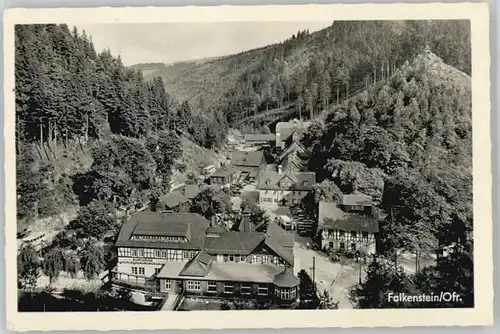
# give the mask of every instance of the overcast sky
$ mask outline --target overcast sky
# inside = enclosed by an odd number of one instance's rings
[[[92,36],[96,51],[100,52],[105,48],[109,48],[114,56],[120,54],[125,65],[129,66],[139,63],[169,63],[186,60],[228,55],[282,41],[290,37],[299,30],[309,29],[311,32],[319,30],[328,26],[333,22],[319,22],[245,22],[231,23],[227,22],[207,23],[181,23],[133,24],[76,24],[79,31],[84,30]]]

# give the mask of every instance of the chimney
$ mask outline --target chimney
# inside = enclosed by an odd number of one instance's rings
[[[280,137],[280,133],[278,132],[276,132],[276,145],[277,147],[281,147]]]
[[[283,174],[282,173],[282,165],[278,165],[277,170],[279,175]]]
[[[242,218],[240,230],[242,232],[250,232],[250,213],[248,212],[244,212]]]

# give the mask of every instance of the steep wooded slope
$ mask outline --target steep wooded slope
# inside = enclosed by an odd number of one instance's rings
[[[407,63],[392,76],[376,88],[370,88],[335,108],[323,122],[316,122],[305,138],[305,143],[314,150],[311,166],[332,190],[332,180],[342,192],[362,192],[374,196],[385,218],[382,225],[384,246],[388,249],[398,248],[413,251],[432,250],[452,242],[466,243],[471,240],[472,224],[472,144],[471,83],[468,75],[446,64],[434,54],[427,52],[414,60],[411,64]]]
[[[184,70],[174,65],[149,74],[147,76],[160,75],[164,78],[167,90],[179,98],[188,100],[193,105],[222,107],[231,123],[259,112],[281,107],[291,103],[295,108],[307,111],[308,115],[314,115],[332,103],[342,99],[370,84],[393,74],[396,68],[423,51],[426,45],[447,63],[465,72],[470,73],[470,29],[468,21],[337,21],[329,27],[314,33],[300,32],[284,42],[230,56],[208,61],[184,63]]]
[[[124,205],[134,197],[140,202],[155,190],[164,191],[174,162],[181,154],[180,141],[186,136],[194,148],[198,145],[212,149],[224,140],[227,127],[224,117],[213,111],[210,120],[195,114],[187,103],[179,102],[167,94],[162,79],[156,78],[151,82],[146,82],[139,71],[125,67],[119,57],[114,57],[109,50],[97,54],[90,39],[76,30],[70,31],[66,24],[16,25],[15,38],[16,58],[15,69],[16,111],[17,211],[19,220],[30,220],[55,215],[77,205],[77,195],[80,204],[94,200],[112,201]],[[191,162],[189,158],[184,163],[190,168]],[[140,167],[142,160],[149,165]],[[137,162],[138,155],[144,158]]]

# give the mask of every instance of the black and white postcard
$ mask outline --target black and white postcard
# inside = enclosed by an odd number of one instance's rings
[[[68,330],[338,327],[366,326],[489,325],[493,318],[493,286],[488,5],[484,4],[447,4],[333,5],[51,9],[10,9],[5,13],[5,102],[7,305],[8,328],[18,330]]]

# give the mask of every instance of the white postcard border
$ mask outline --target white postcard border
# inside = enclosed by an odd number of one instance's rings
[[[15,331],[40,330],[74,330],[201,329],[367,327],[434,326],[460,326],[493,324],[492,194],[490,123],[490,78],[489,17],[487,4],[480,3],[428,4],[295,5],[186,7],[150,7],[46,9],[9,9],[4,12],[4,91],[5,97],[4,122],[6,200],[5,204],[6,214],[6,294],[7,328]],[[16,229],[15,172],[15,150],[14,131],[15,127],[14,64],[14,25],[25,23],[62,23],[66,22],[119,23],[267,21],[279,22],[293,21],[372,20],[375,19],[401,20],[412,19],[470,19],[472,51],[473,169],[474,209],[475,309],[415,309],[393,310],[303,310],[228,311],[154,312],[105,312],[27,313],[17,311]]]

